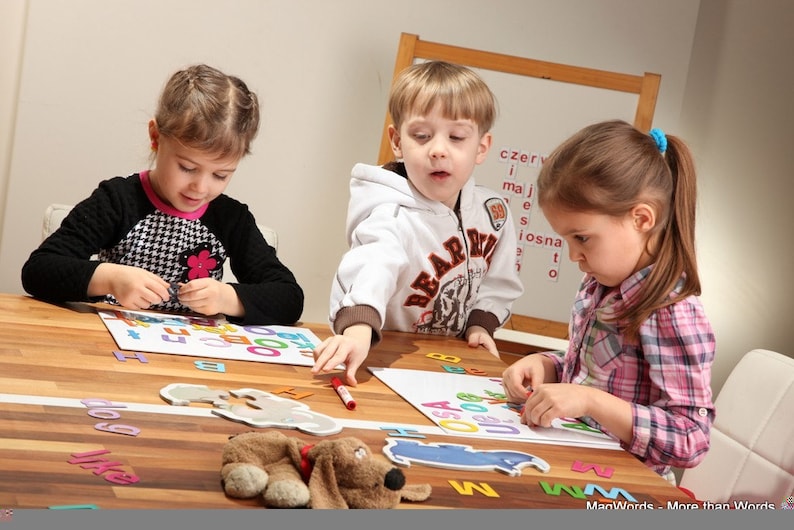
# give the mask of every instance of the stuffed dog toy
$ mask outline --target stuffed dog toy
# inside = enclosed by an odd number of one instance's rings
[[[401,501],[425,501],[431,494],[430,484],[406,485],[403,472],[384,459],[375,458],[368,447],[357,438],[347,437],[310,444],[277,431],[249,432],[231,436],[223,449],[221,475],[224,492],[233,498],[251,498],[261,495],[265,507],[282,508],[346,509],[389,509],[397,507]]]

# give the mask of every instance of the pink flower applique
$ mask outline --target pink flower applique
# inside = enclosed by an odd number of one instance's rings
[[[189,267],[188,276],[189,280],[200,278],[205,278],[210,276],[210,271],[214,270],[217,264],[217,260],[211,256],[210,250],[203,249],[196,255],[189,256],[187,260],[187,266]]]

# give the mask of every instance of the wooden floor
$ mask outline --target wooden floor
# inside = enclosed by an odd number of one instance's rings
[[[116,345],[91,306],[56,307],[23,297],[0,296],[0,507],[31,508],[86,504],[115,509],[154,509],[262,508],[259,499],[235,500],[225,496],[220,483],[220,454],[229,436],[253,428],[210,414],[211,405],[195,404],[183,408],[168,404],[158,395],[161,388],[175,382],[205,385],[222,390],[253,388],[268,392],[284,391],[312,395],[304,398],[318,412],[338,418],[347,425],[337,436],[356,436],[379,453],[393,428],[427,430],[423,443],[440,442],[469,445],[482,450],[502,449],[529,452],[547,461],[553,469],[548,475],[527,467],[518,478],[494,471],[458,471],[417,465],[403,468],[408,483],[430,483],[434,489],[430,499],[422,503],[404,503],[400,508],[584,508],[589,500],[604,503],[625,500],[622,490],[639,503],[647,501],[661,507],[668,500],[687,501],[687,497],[622,450],[598,449],[456,437],[439,434],[434,424],[376,378],[362,374],[359,386],[351,390],[360,406],[354,411],[346,410],[326,379],[311,377],[308,367],[227,360],[224,373],[198,370],[189,356],[145,353],[147,364],[131,358],[121,363],[112,353]],[[460,366],[474,368],[494,377],[500,376],[505,362],[487,354],[475,354],[460,341],[388,332],[383,346],[370,353],[369,365],[438,370],[439,362],[424,355],[430,351],[461,356]],[[81,399],[106,400],[119,407],[111,409],[120,417],[108,421],[92,417]],[[97,451],[114,465],[111,471],[69,463],[76,455]],[[104,421],[140,430],[136,436],[103,431],[95,427]],[[140,479],[136,484],[119,484],[107,479],[114,473]],[[287,429],[283,433],[316,442],[318,437]],[[326,325],[307,325],[321,338],[329,334]],[[598,465],[589,471],[571,469],[576,461]],[[613,470],[610,477],[599,476],[597,470]]]

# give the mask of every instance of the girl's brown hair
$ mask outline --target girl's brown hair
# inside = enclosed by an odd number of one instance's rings
[[[542,167],[537,181],[539,205],[543,208],[548,206],[568,210],[589,212],[619,217],[625,216],[636,204],[647,203],[656,209],[657,221],[649,241],[657,241],[656,247],[647,249],[655,264],[636,298],[627,302],[623,312],[614,318],[626,323],[626,334],[635,337],[641,325],[654,311],[691,295],[700,295],[701,288],[697,267],[695,247],[696,179],[693,157],[685,143],[677,137],[668,135],[666,150],[663,154],[655,140],[624,121],[614,120],[593,124],[579,131],[554,150]],[[683,274],[685,278],[677,298],[671,298],[670,294]]]
[[[155,117],[159,132],[189,147],[216,154],[220,157],[233,156],[240,157],[250,153],[250,146],[259,129],[259,106],[256,94],[250,91],[244,82],[236,77],[227,75],[212,67],[199,63],[174,73],[165,86],[161,95]]]

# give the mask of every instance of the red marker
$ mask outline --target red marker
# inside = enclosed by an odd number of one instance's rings
[[[356,403],[347,389],[342,383],[342,382],[338,377],[334,376],[331,380],[331,384],[345,405],[348,410],[354,410],[356,407]]]

